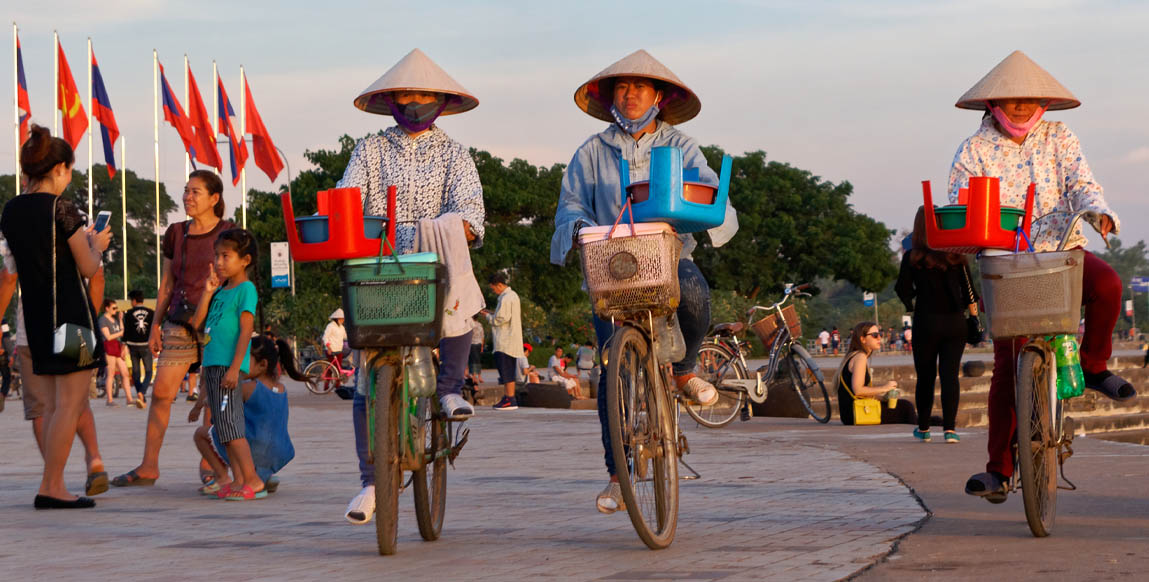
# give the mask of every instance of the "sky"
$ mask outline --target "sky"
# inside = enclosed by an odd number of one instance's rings
[[[1079,109],[1048,113],[1046,119],[1065,121],[1076,134],[1112,209],[1124,220],[1121,237],[1128,243],[1149,238],[1149,188],[1149,34],[1149,2],[1134,0],[957,1],[724,0],[651,2],[516,0],[414,2],[200,1],[189,14],[186,3],[140,0],[14,2],[5,0],[6,11],[19,26],[34,121],[51,123],[52,31],[57,29],[81,92],[86,92],[85,47],[90,36],[120,128],[127,141],[127,167],[152,178],[153,103],[152,48],[157,50],[176,94],[183,96],[182,61],[186,53],[201,90],[211,86],[213,59],[238,109],[240,65],[244,65],[262,118],[295,173],[307,168],[304,151],[337,147],[340,135],[360,137],[392,124],[390,117],[367,114],[353,107],[352,99],[413,48],[420,48],[481,101],[477,110],[440,119],[439,127],[463,144],[540,165],[568,162],[578,145],[605,125],[581,112],[573,103],[574,89],[608,65],[642,47],[676,73],[702,100],[701,114],[678,127],[705,145],[717,145],[734,154],[764,149],[768,160],[786,162],[833,182],[848,181],[854,186],[853,207],[897,230],[909,228],[921,197],[921,180],[944,183],[957,145],[976,130],[981,114],[954,108],[955,100],[1013,50],[1022,50],[1083,101]],[[183,186],[183,150],[173,128],[160,129],[161,179],[177,196]],[[0,86],[12,107],[13,77],[10,56]],[[265,176],[251,170],[248,188],[275,190]],[[12,138],[0,142],[0,159],[14,160]],[[239,193],[226,179],[228,205],[239,204]],[[77,166],[87,165],[86,139],[78,150]],[[96,162],[103,160],[97,132]]]

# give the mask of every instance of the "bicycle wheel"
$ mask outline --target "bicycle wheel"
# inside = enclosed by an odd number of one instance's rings
[[[1045,537],[1051,533],[1055,521],[1057,486],[1057,436],[1054,431],[1053,405],[1051,398],[1052,365],[1047,365],[1044,353],[1033,349],[1024,349],[1019,357],[1016,385],[1017,449],[1019,476],[1026,518],[1034,537]]]
[[[660,385],[650,351],[651,345],[641,331],[625,325],[611,338],[607,371],[607,404],[612,453],[623,498],[631,521],[642,541],[651,549],[667,548],[673,540],[676,529],[678,505],[677,450],[676,437],[673,433],[670,405]]]
[[[402,471],[400,462],[399,437],[399,411],[401,407],[397,387],[394,382],[396,367],[386,363],[376,368],[376,386],[373,406],[374,416],[373,450],[375,479],[376,515],[375,519],[378,549],[381,555],[395,554],[397,543],[398,496],[400,492]]]
[[[434,418],[438,406],[433,406],[431,398],[421,398],[417,407],[419,420],[424,427],[419,431],[420,439],[424,444],[424,461],[421,469],[415,470],[412,482],[417,520],[420,533],[424,540],[433,541],[438,539],[443,525],[445,511],[448,441],[446,431],[446,421],[441,418]]]
[[[339,376],[339,372],[333,364],[326,360],[316,360],[307,366],[303,373],[306,378],[306,386],[310,392],[320,395],[330,393],[337,385],[337,379]]]
[[[721,386],[723,381],[729,379],[745,379],[749,377],[741,363],[729,349],[719,343],[706,343],[700,347],[696,374],[716,387],[719,397],[715,403],[707,407],[689,399],[683,399],[684,407],[689,416],[702,426],[709,428],[720,428],[730,423],[737,417],[747,398],[747,393],[743,390]]]
[[[825,386],[822,374],[807,351],[797,344],[792,344],[786,357],[787,367],[791,383],[801,402],[812,418],[821,423],[826,423],[831,419],[832,409],[828,392]]]

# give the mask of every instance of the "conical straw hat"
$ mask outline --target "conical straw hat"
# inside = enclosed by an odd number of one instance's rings
[[[1074,108],[1080,106],[1080,101],[1051,75],[1020,51],[1014,51],[996,66],[957,101],[956,107],[965,109],[986,110],[986,101],[996,99],[1021,98],[1033,98],[1050,100],[1048,110],[1061,110]]]
[[[596,75],[577,89],[574,95],[575,103],[581,110],[598,119],[609,122],[615,121],[610,112],[613,99],[612,94],[603,94],[602,89],[608,89],[599,82],[607,79],[630,76],[642,77],[657,80],[675,87],[677,95],[664,95],[663,107],[657,117],[667,123],[678,124],[685,122],[695,117],[701,109],[700,101],[693,91],[682,82],[674,73],[644,50],[640,49],[611,65]]]
[[[421,51],[415,48],[382,76],[361,93],[353,102],[356,107],[366,112],[387,115],[392,115],[390,109],[380,97],[386,93],[406,90],[436,92],[460,97],[457,102],[448,103],[441,115],[462,113],[478,106],[478,100]]]

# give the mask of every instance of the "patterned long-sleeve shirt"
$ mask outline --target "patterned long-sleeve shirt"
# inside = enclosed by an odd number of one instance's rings
[[[361,191],[365,215],[386,216],[387,186],[397,185],[396,234],[396,251],[401,254],[414,252],[416,223],[423,218],[433,219],[448,213],[458,213],[470,224],[477,238],[472,246],[477,249],[483,241],[485,212],[482,188],[474,162],[467,149],[434,126],[414,139],[396,125],[376,135],[362,139],[356,145],[342,179],[336,185],[341,188],[358,187]]]
[[[1107,215],[1113,220],[1115,233],[1120,230],[1120,219],[1107,205],[1100,185],[1095,182],[1076,135],[1060,122],[1040,121],[1020,144],[1015,143],[996,129],[992,118],[985,118],[977,132],[962,143],[955,156],[949,180],[949,199],[952,204],[958,202],[958,189],[967,187],[971,175],[1000,178],[1000,198],[1002,206],[1023,208],[1029,183],[1035,183],[1034,224],[1031,230],[1031,241],[1036,251],[1055,251],[1072,215],[1064,214],[1036,222],[1041,217],[1054,212],[1071,212],[1089,210],[1101,215]],[[1067,248],[1086,245],[1080,222],[1069,238]]]

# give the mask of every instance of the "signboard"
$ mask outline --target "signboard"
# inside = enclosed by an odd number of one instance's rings
[[[270,247],[271,279],[271,288],[288,288],[291,286],[290,279],[291,262],[288,242],[271,242]]]
[[[1149,292],[1149,277],[1138,276],[1131,279],[1130,284],[1131,289],[1135,292]]]
[[[1131,300],[1125,300],[1125,315],[1131,317],[1133,316],[1134,312],[1133,301]]]
[[[876,299],[876,294],[872,292],[863,292],[863,302],[865,307],[871,307],[875,305]]]

